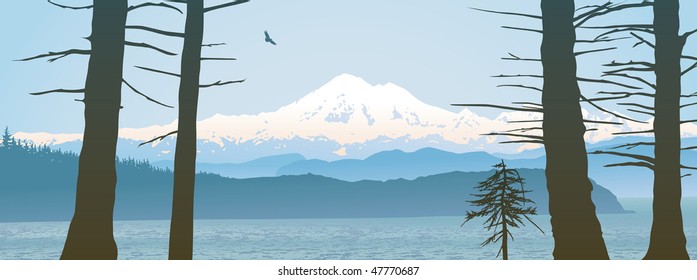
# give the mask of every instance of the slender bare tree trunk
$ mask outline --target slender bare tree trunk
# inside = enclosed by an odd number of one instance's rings
[[[503,232],[502,241],[502,248],[503,260],[509,260],[508,247],[508,229],[506,212],[502,210],[501,216],[502,214],[502,234]],[[500,198],[501,208],[505,210],[506,204],[505,206],[506,188],[504,187],[501,194]],[[506,165],[502,163],[503,185],[507,187],[507,174]]]
[[[71,222],[61,259],[117,259],[117,249],[113,235],[113,215],[116,181],[116,170],[115,166],[118,131],[125,38],[125,27],[127,15],[127,0],[95,0],[93,7],[92,34],[89,38],[92,47],[85,87],[85,125],[83,146],[80,154],[75,213]]]
[[[171,221],[169,251],[169,259],[181,259],[188,260],[192,259],[193,249],[194,188],[195,184],[196,140],[196,125],[199,91],[201,50],[202,46],[204,25],[204,11],[203,0],[187,0],[187,13],[184,44],[182,56],[180,89],[179,90],[179,115],[174,172],[174,187],[172,217]]]
[[[544,118],[543,124],[544,142],[547,158],[546,168],[547,186],[549,194],[549,209],[555,245],[553,254],[555,259],[610,259],[602,236],[600,224],[596,216],[595,207],[591,199],[592,186],[588,178],[587,156],[584,138],[585,131],[579,102],[580,94],[576,73],[577,67],[574,51],[576,37],[573,22],[575,7],[574,0],[541,0],[543,23],[543,40],[541,48],[541,54],[544,71],[544,82],[542,99]]]
[[[656,40],[655,49],[655,70],[657,86],[655,101],[655,119],[654,123],[655,139],[655,154],[653,220],[649,249],[644,259],[689,259],[686,249],[686,239],[683,229],[683,224],[681,208],[681,198],[680,149],[681,145],[680,132],[680,114],[681,70],[680,61],[684,43],[678,34],[679,30],[679,0],[656,0],[654,4],[654,24]]]

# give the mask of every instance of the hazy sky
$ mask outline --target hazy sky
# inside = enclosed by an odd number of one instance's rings
[[[253,0],[249,3],[207,14],[205,43],[228,43],[223,47],[203,49],[206,56],[231,56],[240,60],[231,62],[203,62],[202,82],[247,78],[244,84],[202,90],[199,109],[199,119],[205,119],[217,113],[228,115],[249,114],[275,110],[302,97],[341,73],[351,73],[373,83],[393,82],[407,89],[424,102],[453,111],[462,109],[450,107],[449,103],[468,102],[496,102],[504,104],[515,99],[540,100],[534,93],[495,88],[500,81],[489,76],[504,73],[538,73],[540,68],[534,63],[515,63],[499,60],[508,52],[527,57],[539,57],[540,35],[503,30],[500,25],[514,25],[534,28],[541,26],[538,21],[487,14],[468,9],[472,7],[539,13],[539,0],[443,0],[439,1],[385,0],[322,1],[318,0]],[[88,56],[71,56],[49,64],[44,60],[21,62],[12,61],[44,52],[90,47],[84,38],[90,34],[91,12],[61,9],[40,0],[8,1],[0,12],[3,40],[0,55],[0,125],[9,125],[14,131],[37,132],[81,132],[83,125],[83,104],[72,101],[81,95],[56,94],[37,97],[26,93],[57,88],[83,88]],[[168,57],[152,51],[127,47],[124,77],[142,91],[163,102],[176,106],[178,80],[136,69],[135,64],[179,73],[179,57]],[[124,87],[121,127],[141,127],[172,122],[176,117],[176,110],[160,107],[145,100]],[[167,9],[143,9],[129,14],[128,24],[145,25],[173,31],[183,31],[184,16]],[[177,53],[181,52],[181,41],[139,31],[127,31],[127,40],[147,42]],[[579,58],[580,73],[597,73],[599,64],[611,60],[613,55],[601,54]],[[697,1],[681,1],[683,5],[683,28],[690,31],[697,23],[692,14],[697,8]],[[623,18],[640,23],[650,19],[650,10],[643,8],[643,12],[624,14]],[[617,55],[646,55],[650,50],[638,47],[630,51],[624,49]],[[272,46],[264,42],[263,30],[268,30],[279,46]],[[92,1],[76,0],[56,1],[73,5],[87,5]],[[584,0],[577,4],[604,2]],[[208,5],[224,2],[209,0]],[[476,111],[491,115],[493,111]],[[134,5],[143,1],[129,1]]]

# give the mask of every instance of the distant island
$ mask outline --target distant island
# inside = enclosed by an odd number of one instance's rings
[[[209,173],[200,173],[197,177],[195,218],[200,219],[292,219],[315,218],[367,218],[445,216],[463,216],[470,206],[466,203],[473,191],[471,187],[491,174],[488,170],[476,172],[452,172],[422,177],[411,180],[365,181],[349,182],[312,174],[242,179],[232,179]],[[0,170],[3,170],[0,187],[0,222],[61,221],[68,221],[73,214],[78,157],[73,153],[55,151],[45,148],[26,148],[0,152]],[[172,193],[172,173],[167,169],[152,166],[149,162],[130,159],[119,159],[117,167],[119,176],[117,190],[115,216],[116,220],[166,220],[170,217]],[[540,214],[548,214],[548,201],[544,171],[540,169],[520,169]],[[626,213],[613,193],[601,186],[594,184],[593,198],[599,214],[613,214]]]

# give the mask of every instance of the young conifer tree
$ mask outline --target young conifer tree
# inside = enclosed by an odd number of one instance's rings
[[[526,204],[535,204],[532,200],[524,196],[531,191],[524,189],[524,180],[516,169],[508,169],[503,160],[500,163],[493,166],[496,170],[494,174],[486,180],[480,183],[476,188],[480,193],[472,195],[478,199],[469,202],[475,207],[479,207],[479,211],[468,211],[465,220],[462,225],[475,218],[486,218],[484,223],[485,227],[488,231],[493,231],[492,235],[480,245],[484,246],[501,241],[501,246],[498,252],[497,257],[503,254],[503,260],[508,260],[508,238],[514,239],[510,232],[510,228],[518,228],[524,224],[523,218],[527,220],[531,223],[544,234],[544,231],[530,219],[528,215],[536,215],[536,207],[532,206],[526,206]],[[516,188],[517,184],[521,188]]]

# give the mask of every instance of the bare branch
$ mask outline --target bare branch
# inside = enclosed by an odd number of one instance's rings
[[[52,90],[46,91],[32,93],[28,93],[31,95],[35,95],[35,96],[48,94],[51,93],[84,93],[85,91],[85,89],[56,89]]]
[[[631,97],[630,95],[625,95],[621,96],[606,97],[596,98],[589,98],[588,100],[592,102],[599,102],[603,101],[616,100],[625,99]]]
[[[624,73],[606,73],[601,76],[612,76],[621,77],[638,81],[654,89],[657,89],[657,86],[649,82],[642,78],[637,76],[631,75]]]
[[[207,57],[203,57],[202,56],[201,61],[233,61],[238,60],[235,58],[225,58]]]
[[[146,43],[136,43],[128,41],[126,41],[125,44],[127,46],[137,47],[151,49],[166,55],[172,56],[176,56],[176,54],[156,47]]]
[[[146,95],[138,90],[129,83],[124,79],[122,79],[123,83],[127,85],[132,91],[142,96],[147,99],[147,100],[162,106],[169,108],[175,108],[172,106],[170,106],[160,102]]]
[[[504,141],[498,143],[500,144],[544,144],[544,141],[538,140],[515,140],[513,141]]]
[[[209,8],[204,8],[203,11],[205,13],[220,9],[244,3],[249,2],[249,0],[235,0],[237,1],[233,1],[226,3],[214,6],[208,7]]]
[[[644,167],[649,169],[654,170],[654,166],[652,164],[644,162],[624,162],[626,163],[609,164],[604,166],[607,167],[631,167],[629,166],[638,167]]]
[[[650,34],[654,34],[654,31],[651,29],[631,28],[617,28],[619,29],[614,29],[600,34],[594,39],[608,38],[609,35],[612,35],[616,33],[633,32],[642,32]]]
[[[85,9],[89,9],[93,8],[93,5],[83,6],[70,6],[59,4],[56,3],[50,0],[47,2],[58,7],[66,9],[79,10]]]
[[[625,148],[628,150],[635,148],[639,146],[655,146],[655,142],[637,142],[635,143],[631,143],[625,144],[618,146],[610,148],[613,149],[618,149]]]
[[[693,56],[683,55],[681,57],[682,59],[686,59],[690,60],[697,61],[697,57]]]
[[[641,96],[645,97],[654,98],[655,96],[654,94],[643,92],[615,92],[601,91],[597,94],[613,95],[636,96]]]
[[[611,2],[606,3],[606,4],[574,18],[574,22],[578,21],[575,25],[575,27],[579,27],[591,19],[600,16],[610,13],[632,8],[636,8],[652,6],[654,2],[648,1],[644,1],[640,3],[621,4],[613,6]]]
[[[141,30],[150,32],[165,36],[181,38],[185,37],[184,33],[165,31],[158,29],[145,26],[132,25],[128,25],[124,27],[127,29],[137,30]]]
[[[182,10],[180,10],[180,9],[170,5],[163,2],[159,3],[146,2],[138,5],[132,6],[131,5],[128,9],[129,12],[140,8],[149,7],[161,7],[175,10],[181,14],[183,14]]]
[[[50,52],[23,59],[17,60],[15,61],[29,61],[37,59],[49,57],[54,57],[48,60],[49,63],[53,62],[62,58],[66,57],[70,55],[90,55],[92,51],[88,50],[71,49],[69,50],[58,52]]]
[[[614,112],[608,110],[596,104],[592,101],[587,98],[582,94],[580,96],[581,100],[588,103],[592,106],[601,111],[612,115],[618,118],[634,122],[641,123],[647,123],[642,121],[641,121],[630,118]]]
[[[507,26],[500,26],[505,29],[506,29],[522,31],[531,32],[542,34],[543,34],[543,32],[542,30],[526,28],[517,27]]]
[[[690,36],[691,36],[696,33],[697,33],[697,29],[694,29],[694,30],[687,32],[680,36],[680,38],[683,43],[684,44]]]
[[[198,87],[203,88],[207,88],[217,86],[221,86],[238,83],[241,83],[245,81],[245,79],[241,80],[227,81],[224,82],[220,81],[210,84],[201,85]]]
[[[695,63],[688,68],[681,72],[681,76],[684,76],[685,75],[694,69],[697,68],[697,62]]]
[[[587,154],[596,154],[594,155],[603,154],[612,155],[629,158],[642,161],[653,164],[655,161],[655,159],[651,157],[635,154],[626,153],[609,151],[595,150],[597,151],[590,152]]]
[[[506,122],[510,124],[515,123],[540,123],[544,121],[542,120],[520,120],[516,121],[508,121]]]
[[[471,8],[471,9],[483,12],[497,14],[508,15],[524,17],[530,18],[537,19],[541,20],[542,18],[541,16],[528,14],[519,13],[507,12],[496,11],[483,9],[477,8]]]
[[[681,98],[690,98],[697,97],[697,92],[687,95],[680,95]]]
[[[202,47],[213,47],[226,45],[226,43],[214,43],[210,44],[203,44]]]
[[[590,5],[578,8],[576,11],[578,11],[586,9],[591,9],[591,10],[575,17],[574,17],[573,21],[575,22],[596,13],[608,8],[608,7],[613,4],[609,0],[608,2],[602,5]]]
[[[526,128],[520,128],[504,131],[503,132],[507,133],[520,132],[524,133],[537,130],[543,130],[543,128],[541,127],[528,127]]]
[[[693,119],[691,120],[684,120],[680,121],[680,124],[693,123],[697,122],[697,119]]]
[[[615,25],[595,26],[590,26],[580,27],[578,28],[585,29],[611,29],[630,28],[649,29],[653,29],[653,24],[618,24],[620,25]]]
[[[618,103],[618,105],[627,106],[631,106],[636,107],[647,110],[654,111],[655,111],[655,108],[653,107],[647,106],[642,104],[634,103]]]
[[[626,135],[641,134],[654,133],[654,130],[648,130],[644,131],[638,131],[622,132],[618,132],[612,134],[614,135]]]
[[[576,43],[591,43],[610,42],[622,40],[629,39],[632,37],[618,37],[614,38],[606,37],[599,37],[601,38],[596,38],[592,40],[576,40]]]
[[[654,117],[655,117],[655,113],[646,111],[643,111],[635,109],[627,109],[628,111],[647,115]]]
[[[649,62],[641,61],[635,61],[631,60],[628,62],[617,62],[613,60],[611,63],[605,64],[602,66],[613,67],[636,66],[644,66],[648,68],[655,68],[655,64]]]
[[[651,67],[627,67],[625,68],[611,70],[603,72],[605,74],[614,74],[624,72],[652,72],[655,70]]]
[[[150,68],[146,67],[138,66],[134,66],[137,68],[144,70],[161,74],[172,76],[180,78],[182,76],[179,74],[173,73],[160,70]]]
[[[633,46],[635,47],[643,43],[653,48],[654,49],[656,48],[654,44],[648,41],[642,37],[633,32],[630,32],[630,34],[639,40],[641,41]]]
[[[681,165],[681,169],[696,170],[697,170],[697,167],[693,167],[689,166]]]
[[[624,123],[608,121],[589,120],[588,120],[584,119],[583,122],[586,123],[602,124],[615,125],[623,125]]]
[[[523,85],[513,84],[503,84],[501,85],[496,86],[499,87],[511,87],[527,89],[536,91],[541,92],[543,90],[537,87]]]
[[[501,132],[491,132],[493,133],[482,134],[480,135],[487,136],[503,136],[516,137],[533,139],[538,140],[543,140],[543,137],[541,136],[530,135],[520,134],[511,133]]]
[[[579,56],[583,55],[588,54],[599,52],[609,51],[610,50],[614,50],[618,48],[616,47],[611,47],[607,48],[597,49],[584,51],[576,52],[574,54],[575,56]]]
[[[488,104],[451,104],[451,106],[472,107],[481,107],[492,108],[508,110],[518,111],[531,112],[542,113],[542,109],[519,108],[513,107],[496,105]]]
[[[510,57],[504,57],[500,59],[504,60],[523,61],[541,62],[541,59],[526,58],[522,58],[511,53],[508,53]]]
[[[681,110],[683,108],[685,108],[697,105],[697,102],[693,103],[691,103],[683,105],[680,106]]]
[[[502,75],[493,76],[491,77],[498,78],[538,78],[542,79],[544,77],[541,75],[531,75],[515,74],[511,75],[501,74]]]
[[[517,105],[526,105],[538,107],[543,107],[543,105],[539,103],[529,102],[512,102],[512,104]]]
[[[580,82],[594,83],[605,84],[609,84],[618,86],[630,89],[640,89],[642,88],[638,87],[621,83],[613,81],[608,80],[584,78],[580,77],[577,77],[577,80]]]
[[[159,136],[151,140],[144,142],[140,144],[139,143],[139,147],[158,141],[162,141],[163,140],[167,137],[178,133],[178,131],[173,131],[169,133],[161,136]]]

